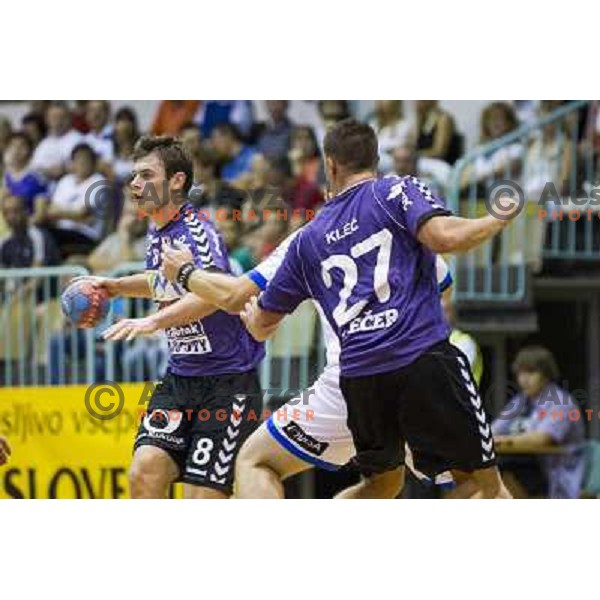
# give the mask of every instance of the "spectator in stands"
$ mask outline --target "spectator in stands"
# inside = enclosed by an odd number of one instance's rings
[[[221,179],[219,158],[215,150],[207,146],[200,146],[192,156],[194,171],[194,182],[198,187],[190,191],[190,200],[195,207],[210,209],[214,215],[214,210],[224,207],[228,208],[241,209],[244,199],[244,194],[238,189],[233,187]]]
[[[395,148],[392,153],[393,165],[393,174],[402,177],[410,175],[416,176],[429,185],[432,190],[439,195],[444,195],[450,176],[451,168],[446,162],[426,157],[418,157],[415,144],[410,143]]]
[[[539,206],[539,202],[548,183],[552,183],[559,196],[569,195],[572,151],[572,143],[566,130],[568,125],[563,121],[548,124],[543,127],[540,135],[533,140],[526,153],[522,179],[522,185],[526,198],[536,210]],[[536,217],[538,212],[531,212],[524,221],[521,232],[521,244],[513,244],[509,257],[510,263],[528,265],[534,273],[540,272],[543,264],[542,253],[545,240],[546,222]],[[539,107],[539,118],[545,117],[557,107],[554,101],[541,101]],[[550,210],[557,208],[558,199],[554,196],[547,205]]]
[[[99,246],[94,249],[87,259],[87,266],[94,272],[107,272],[126,262],[135,262],[144,260],[146,245],[145,239],[148,223],[148,218],[140,214],[137,204],[131,198],[128,184],[122,189],[125,200],[122,213],[118,223],[116,231],[111,234],[102,241]]]
[[[526,159],[526,165],[523,176],[524,190],[528,199],[537,202],[548,181],[553,183],[559,193],[568,193],[568,186],[571,167],[571,141],[566,133],[564,122],[555,122],[542,127],[542,135],[534,140],[528,148]],[[556,107],[553,101],[540,101],[538,116],[542,118],[550,114]]]
[[[301,211],[302,219],[293,219],[290,214],[290,225],[294,228],[303,224],[306,220],[311,218],[324,201],[323,194],[318,186],[302,178],[294,176],[289,159],[285,157],[267,159],[268,164],[266,172],[266,184],[268,188],[273,189],[278,197],[282,198],[290,209]]]
[[[291,134],[291,143],[288,157],[292,165],[292,170],[295,177],[315,185],[321,185],[324,181],[324,177],[322,163],[317,140],[314,132],[311,127],[302,125],[294,127]]]
[[[3,178],[4,184],[10,194],[22,197],[25,202],[26,212],[36,224],[42,221],[47,205],[47,186],[41,177],[29,167],[33,151],[33,147],[30,138],[23,132],[17,132],[12,135],[4,154],[5,173]]]
[[[217,227],[227,248],[230,262],[231,269],[234,275],[240,275],[252,269],[256,264],[251,251],[242,241],[243,229],[243,224],[241,218],[236,218],[230,209],[225,213],[219,213],[219,217],[215,221]]]
[[[251,170],[252,164],[252,160],[257,153],[254,148],[243,144],[239,131],[234,125],[228,124],[221,124],[214,127],[211,137],[211,143],[223,163],[221,173],[224,180],[229,182],[233,182]]]
[[[289,102],[285,100],[267,100],[266,104],[268,115],[267,122],[258,124],[255,128],[254,135],[256,142],[256,149],[267,158],[274,158],[286,156],[290,147],[290,138],[292,129],[292,125],[287,115],[289,106]]]
[[[3,153],[8,143],[13,132],[11,121],[7,118],[1,115],[0,116],[0,153]]]
[[[34,149],[36,148],[41,141],[46,135],[47,129],[44,114],[29,113],[23,117],[21,123],[22,129],[30,139]]]
[[[182,128],[179,136],[182,141],[185,148],[191,157],[194,155],[202,145],[202,139],[199,127],[193,123],[190,122],[185,125]]]
[[[84,100],[75,100],[74,105],[72,111],[72,127],[77,131],[83,134],[87,134],[89,131],[89,127],[86,116],[87,114],[87,106],[90,101]]]
[[[178,136],[184,126],[193,121],[195,115],[200,105],[200,101],[196,100],[164,100],[160,102],[151,130],[152,134],[159,135]]]
[[[101,171],[105,171],[105,166],[112,164],[114,158],[113,139],[113,128],[110,122],[111,110],[109,101],[103,100],[92,100],[87,103],[86,110],[86,121],[90,131],[84,137],[83,142],[90,146],[101,162],[99,167]]]
[[[112,168],[117,184],[121,185],[130,178],[133,167],[133,162],[132,157],[134,146],[140,135],[138,124],[137,117],[133,109],[129,107],[123,107],[116,112],[115,117],[113,139],[113,147],[114,159]]]
[[[416,143],[419,156],[441,159],[451,165],[462,155],[462,136],[457,132],[453,117],[447,112],[440,108],[438,100],[416,100]]]
[[[46,115],[48,134],[37,146],[33,155],[31,166],[49,180],[56,181],[67,172],[71,154],[73,149],[82,139],[82,134],[72,128],[72,118],[67,104],[63,101],[52,101],[48,107]]]
[[[60,263],[60,254],[53,240],[47,232],[29,223],[25,199],[17,196],[9,195],[2,198],[2,214],[9,231],[9,235],[0,241],[0,267],[5,268],[27,268],[31,267],[55,265]]]
[[[559,373],[554,357],[548,349],[538,346],[531,346],[522,349],[516,356],[513,367],[520,391],[510,401],[505,409],[492,424],[497,451],[503,455],[500,462],[505,482],[515,497],[547,495],[551,498],[579,498],[584,474],[584,459],[581,446],[585,438],[583,420],[579,407],[569,393],[555,383]],[[580,414],[580,418],[574,418],[574,414]]]
[[[242,136],[249,136],[253,122],[253,111],[251,102],[246,100],[204,100],[201,103],[194,117],[193,122],[200,127],[202,138],[207,140],[211,137],[213,129],[218,125],[228,123],[235,125]]]
[[[510,144],[502,146],[489,154],[478,156],[474,162],[463,172],[462,179],[463,188],[473,184],[481,184],[485,186],[495,178],[501,179],[516,178],[519,173],[524,150],[522,144],[517,141]],[[487,144],[504,136],[515,130],[519,125],[516,114],[512,106],[506,102],[493,102],[484,108],[481,115],[480,124],[480,144]]]
[[[50,231],[61,251],[63,259],[73,254],[88,255],[102,237],[109,197],[109,189],[107,183],[97,169],[97,156],[88,144],[79,144],[74,148],[71,158],[71,172],[59,180],[47,211],[47,219]]]
[[[377,134],[380,160],[379,169],[383,172],[389,171],[392,166],[392,152],[394,148],[406,144],[411,138],[412,132],[410,123],[404,118],[402,101],[398,100],[377,100],[375,103],[375,111],[374,116],[368,121]]]
[[[338,122],[351,116],[349,104],[347,100],[321,100],[318,104],[318,109],[322,124],[323,134],[332,126]]]

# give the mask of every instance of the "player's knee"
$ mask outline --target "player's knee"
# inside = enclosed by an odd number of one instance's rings
[[[252,443],[252,439],[243,445],[238,454],[235,466],[236,477],[245,473],[248,473],[256,469],[267,469],[276,472],[276,471],[270,463],[268,456],[260,445]]]
[[[151,497],[161,495],[163,490],[169,485],[171,478],[164,465],[160,457],[148,453],[135,456],[129,471],[129,476],[130,494],[132,498]]]

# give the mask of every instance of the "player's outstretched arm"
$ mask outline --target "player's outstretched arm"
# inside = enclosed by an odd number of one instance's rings
[[[420,228],[417,235],[419,241],[436,253],[456,253],[465,252],[474,248],[491,238],[508,226],[510,219],[500,219],[490,215],[480,218],[472,219],[450,216],[434,216],[424,223]]]
[[[257,285],[247,276],[236,277],[223,273],[210,272],[194,267],[192,255],[188,249],[170,247],[164,250],[163,265],[166,277],[171,281],[182,283],[181,276],[183,267],[189,269],[186,274],[185,287],[195,295],[225,311],[237,314],[242,310],[249,299],[260,291]]]
[[[134,319],[122,319],[105,330],[103,334],[104,339],[113,341],[122,340],[132,340],[139,336],[152,334],[157,331],[171,327],[180,326],[205,318],[219,309],[193,294],[186,294],[182,299],[148,316]]]
[[[273,335],[280,323],[286,315],[281,313],[277,313],[264,310],[258,304],[258,299],[254,295],[246,305],[244,309],[239,315],[248,330],[257,341],[264,341]]]
[[[145,274],[140,273],[129,276],[115,278],[87,275],[76,277],[71,281],[84,280],[90,281],[95,285],[105,289],[111,298],[119,296],[125,297],[152,298],[152,294]]]

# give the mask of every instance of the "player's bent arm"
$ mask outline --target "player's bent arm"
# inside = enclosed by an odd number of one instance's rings
[[[111,297],[120,296],[127,297],[148,298],[152,298],[152,293],[146,276],[143,272],[129,276],[114,278],[92,277],[100,287],[105,288]]]
[[[244,310],[240,314],[241,319],[252,336],[258,341],[265,341],[271,337],[275,332],[279,325],[286,315],[282,313],[277,313],[265,310],[259,306],[255,295],[245,306]]]
[[[137,318],[123,319],[115,323],[105,330],[103,334],[104,339],[113,341],[122,340],[130,341],[141,335],[151,335],[159,330],[184,325],[205,318],[219,309],[192,294],[186,294],[183,298],[148,316]]]
[[[243,310],[245,305],[251,297],[259,293],[260,289],[250,278],[244,275],[237,277],[225,274],[196,269],[189,278],[187,284],[187,289],[195,295],[225,311],[237,314]]]
[[[185,325],[195,321],[203,319],[211,315],[218,310],[218,307],[191,293],[188,293],[181,299],[161,309],[150,316],[158,329],[165,329],[171,327]]]
[[[146,275],[142,273],[132,275],[118,278],[112,278],[99,276],[89,275],[78,276],[72,279],[72,282],[85,280],[91,282],[96,286],[103,288],[111,298],[119,296],[128,297],[152,298],[152,293]]]
[[[465,252],[474,248],[491,238],[504,229],[509,224],[510,220],[503,220],[490,215],[475,219],[470,219],[452,216],[435,216],[431,218],[422,225],[417,233],[417,237],[420,242],[436,253],[456,253]]]

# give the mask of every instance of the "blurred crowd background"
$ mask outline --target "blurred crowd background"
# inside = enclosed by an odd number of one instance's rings
[[[10,244],[1,247],[0,264],[9,268],[71,263],[84,265],[95,271],[109,270],[124,261],[142,259],[144,228],[126,202],[133,146],[143,132],[180,136],[193,157],[195,182],[194,205],[208,209],[273,208],[299,209],[302,216],[319,209],[326,194],[321,152],[323,134],[331,124],[352,115],[371,123],[379,136],[381,174],[417,174],[443,196],[447,193],[453,165],[472,146],[488,144],[555,110],[567,101],[465,102],[458,112],[466,130],[462,132],[458,118],[439,101],[264,101],[174,101],[121,103],[98,101],[38,101],[0,106],[0,163],[2,211],[0,238],[4,238],[26,221],[36,239],[35,252],[21,253]],[[549,127],[526,147],[516,141],[474,161],[461,174],[459,185],[463,191],[510,170],[530,197],[540,192],[547,181],[555,181],[561,191],[570,180],[573,137],[567,128],[577,126],[578,152],[596,151],[600,138],[600,124],[595,103],[572,116],[577,121]],[[273,219],[269,222],[244,220],[237,225],[228,218],[219,221],[231,251],[235,270],[247,270],[265,257],[302,219]],[[83,201],[85,196],[112,196],[108,210],[94,211]],[[541,252],[536,248],[527,259],[539,269]],[[594,183],[577,173],[578,186]]]
[[[450,102],[430,100],[322,101],[92,101],[0,102],[0,270],[58,266],[71,268],[48,276],[0,278],[4,339],[0,343],[0,380],[11,385],[74,383],[92,378],[136,381],[156,377],[164,367],[165,347],[162,338],[131,345],[111,344],[109,349],[89,333],[71,330],[62,320],[55,300],[64,278],[82,272],[128,274],[144,259],[147,220],[140,218],[127,196],[134,144],[142,133],[180,136],[194,161],[193,205],[214,215],[218,209],[241,211],[247,218],[215,220],[230,251],[232,271],[240,275],[261,261],[294,229],[319,210],[326,198],[321,142],[328,127],[350,115],[372,124],[379,138],[381,175],[417,175],[448,200],[453,210],[471,216],[481,213],[481,199],[492,181],[509,178],[519,183],[529,204],[536,206],[549,181],[553,183],[556,195],[562,198],[591,192],[600,173],[600,115],[598,101],[478,101]],[[557,272],[543,249],[560,243],[563,230],[550,231],[541,219],[528,219],[514,236],[464,264],[453,264],[460,287],[456,296],[470,309],[471,322],[451,301],[447,313],[477,366],[484,390],[509,382],[511,360],[528,341],[551,347],[570,380],[589,390],[588,405],[597,407],[597,398],[588,387],[599,380],[592,368],[580,369],[582,362],[600,359],[597,331],[581,351],[562,352],[569,343],[568,332],[559,332],[543,307],[533,305],[529,280],[547,275],[571,276],[574,253],[564,255]],[[314,310],[303,305],[294,319],[289,319],[270,347],[270,361],[263,371],[263,380],[280,387],[305,386],[323,365],[323,351]],[[577,458],[557,469],[544,466],[544,477],[578,477],[569,494],[579,494],[585,481],[579,443],[598,434],[598,426],[580,423],[559,432],[549,431],[551,442],[577,445]],[[539,373],[544,376],[530,389],[519,379],[513,393],[532,399],[559,382],[559,367],[549,368],[555,357],[533,353],[517,364],[515,373]],[[578,226],[568,231],[567,249],[586,247],[585,271],[588,282],[595,263],[597,233]],[[600,321],[597,304],[561,313],[573,322],[574,336]],[[114,303],[110,317],[142,315],[151,308],[147,302]],[[525,413],[505,434],[518,435],[532,429]],[[499,306],[504,318],[503,331],[486,338],[489,323],[499,319]],[[486,398],[496,414],[507,392],[496,389],[494,398]],[[321,494],[342,483],[329,474]],[[522,327],[532,310],[537,310],[536,322]],[[475,338],[481,330],[484,348],[480,350]],[[272,215],[263,219],[262,209],[271,209]],[[481,307],[488,299],[501,302]],[[303,217],[291,219],[294,209]],[[287,209],[288,218],[276,216]]]

